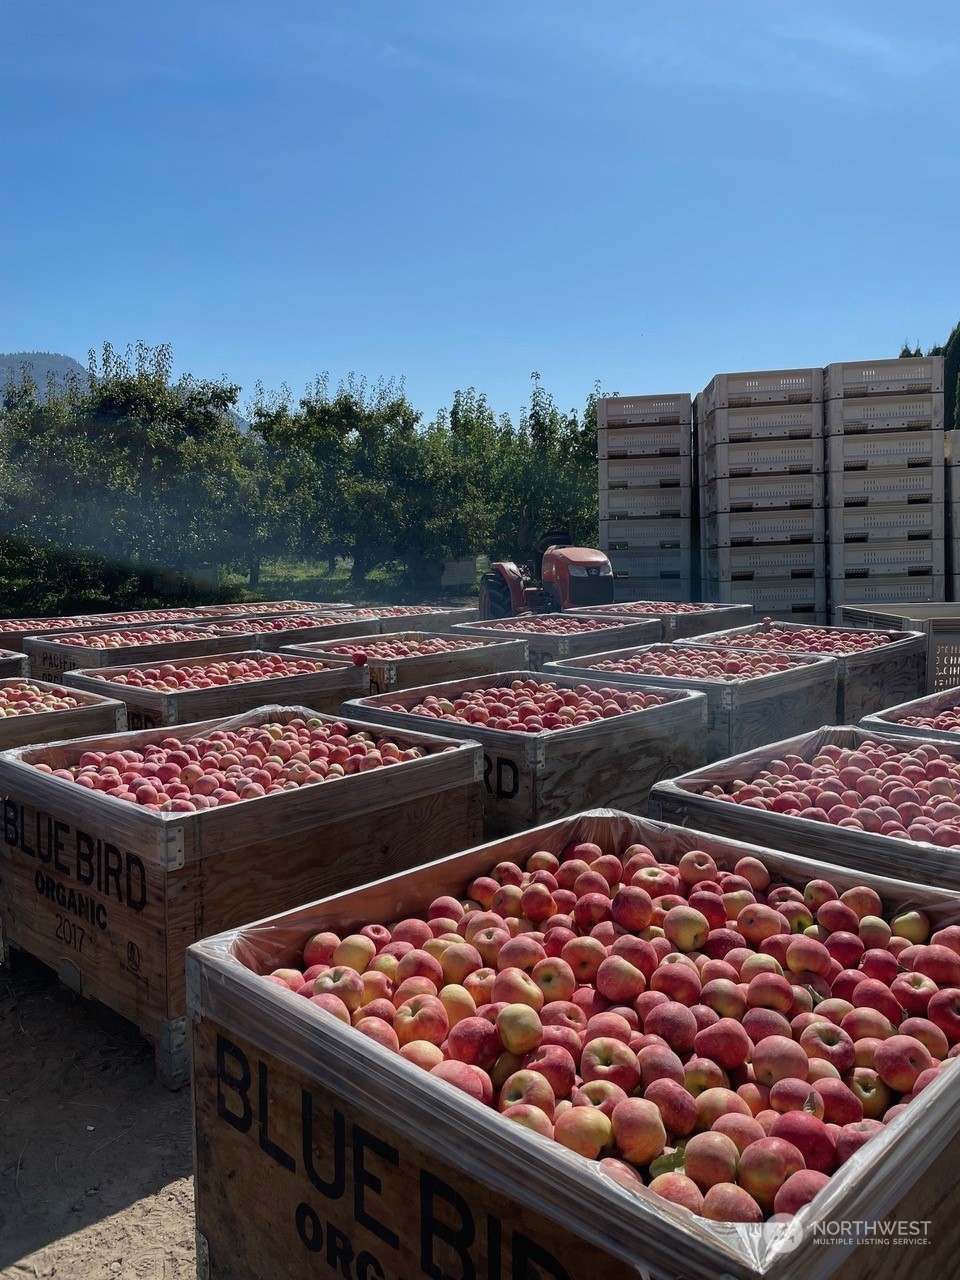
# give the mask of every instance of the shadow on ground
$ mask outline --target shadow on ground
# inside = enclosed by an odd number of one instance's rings
[[[11,965],[0,970],[0,1278],[55,1277],[59,1280],[185,1280],[195,1274],[193,1227],[192,1161],[189,1089],[171,1093],[156,1080],[153,1053],[133,1026],[97,1004],[77,998],[49,970],[16,951]]]

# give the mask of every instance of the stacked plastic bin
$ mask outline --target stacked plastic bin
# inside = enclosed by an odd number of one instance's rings
[[[758,615],[784,620],[826,621],[826,585],[822,371],[818,367],[717,375],[695,401],[695,428],[698,472],[701,593],[704,600],[751,604]]]
[[[614,572],[615,600],[691,600],[693,527],[691,395],[681,394],[602,398],[597,404],[600,534],[600,548],[609,556]]]
[[[831,364],[824,370],[825,427],[828,509],[827,525],[830,607],[834,615],[844,605],[873,606],[887,602],[900,604],[943,601],[946,597],[945,487],[942,356]]]

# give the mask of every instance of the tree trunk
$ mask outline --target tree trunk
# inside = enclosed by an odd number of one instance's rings
[[[251,555],[248,562],[249,585],[250,589],[256,589],[260,586],[261,560],[259,555]]]

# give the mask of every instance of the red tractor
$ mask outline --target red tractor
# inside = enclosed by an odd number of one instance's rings
[[[609,559],[601,551],[571,545],[569,533],[553,532],[545,535],[536,545],[529,562],[519,568],[514,562],[495,562],[482,577],[479,590],[479,615],[481,619],[494,619],[525,613],[545,613],[614,603],[614,576]]]

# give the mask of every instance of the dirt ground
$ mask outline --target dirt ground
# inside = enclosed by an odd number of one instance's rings
[[[153,1055],[134,1027],[101,1006],[82,1001],[60,984],[51,970],[16,952],[11,966],[0,969],[0,1277],[4,1280],[40,1280],[194,1280],[195,1267],[191,1134],[189,1089],[171,1093],[156,1080]]]

